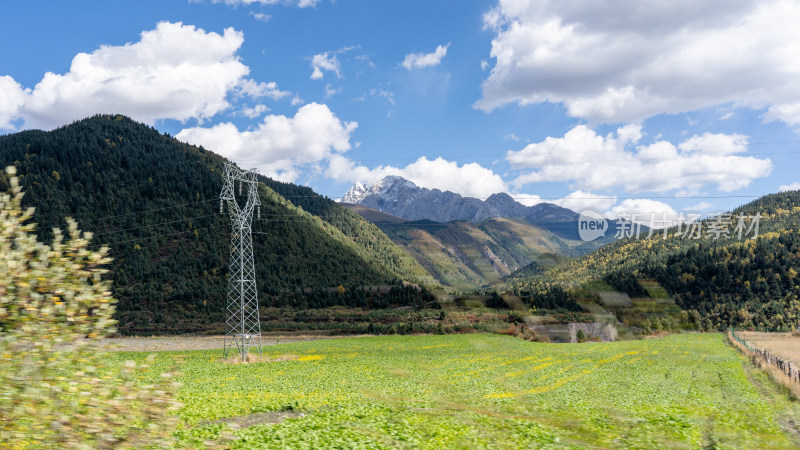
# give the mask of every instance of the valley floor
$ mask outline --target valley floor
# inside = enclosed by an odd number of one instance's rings
[[[800,443],[794,424],[800,423],[800,406],[786,397],[759,371],[727,343],[722,334],[680,334],[658,339],[609,343],[543,344],[492,334],[381,336],[284,343],[267,347],[265,354],[272,362],[229,364],[219,362],[219,350],[159,352],[155,366],[165,369],[182,360],[179,394],[183,427],[178,433],[184,445],[199,447],[226,439],[233,448],[631,448],[796,448]],[[120,353],[114,358],[143,360],[146,353]]]
[[[127,352],[148,352],[171,351],[204,350],[223,349],[224,336],[194,336],[188,335],[166,336],[161,335],[146,337],[141,336],[108,338],[104,340],[111,350]],[[333,339],[337,336],[329,336],[327,332],[317,333],[273,334],[262,334],[262,342],[264,346],[324,339]]]

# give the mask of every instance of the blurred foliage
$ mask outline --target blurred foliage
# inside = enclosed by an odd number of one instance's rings
[[[0,442],[14,448],[92,447],[168,445],[175,422],[173,413],[180,406],[172,399],[167,378],[146,386],[138,386],[136,377],[149,367],[129,362],[120,367],[109,366],[101,340],[113,330],[114,299],[110,290],[111,282],[102,278],[110,261],[105,247],[95,251],[88,249],[92,234],[79,232],[76,221],[67,218],[68,238],[58,229],[52,230],[52,243],[48,245],[38,242],[34,225],[29,222],[34,212],[33,208],[22,209],[23,194],[13,167],[8,167],[5,182],[10,189],[0,197],[0,356]]]

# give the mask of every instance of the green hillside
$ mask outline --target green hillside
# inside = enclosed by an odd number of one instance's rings
[[[54,226],[64,227],[64,216],[75,217],[82,229],[95,233],[94,243],[109,245],[114,261],[111,267],[117,306],[118,329],[123,333],[191,332],[224,322],[223,315],[231,220],[219,211],[223,158],[207,150],[187,145],[122,116],[103,115],[80,121],[50,132],[26,131],[0,137],[0,166],[12,164],[18,168],[26,194],[24,204],[36,207],[35,221],[39,224],[39,234],[47,240]],[[253,222],[255,260],[261,305],[281,307],[287,293],[302,288],[399,284],[404,280],[428,285],[433,282],[422,267],[390,241],[377,227],[325,197],[319,196],[310,189],[261,177],[261,219]],[[349,303],[346,294],[337,300],[342,306]],[[0,189],[6,189],[6,180],[0,176]]]
[[[409,222],[409,220],[405,219],[377,210],[357,204],[345,203],[340,204],[350,210],[358,214],[366,220],[372,223],[384,222],[389,223],[402,223]]]
[[[445,286],[460,290],[470,290],[498,282],[516,270],[554,254],[575,256],[581,254],[576,242],[563,239],[548,231],[523,222],[500,218],[495,218],[477,224],[463,221],[444,223],[421,221],[398,223],[376,222],[379,227],[396,243],[417,259],[435,279]]]
[[[508,286],[520,294],[546,297],[565,288],[572,299],[595,296],[600,289],[613,289],[634,298],[663,297],[656,290],[672,297],[677,305],[688,313],[683,316],[696,327],[704,329],[719,329],[730,326],[786,330],[794,329],[800,319],[800,281],[797,276],[800,271],[800,191],[765,196],[731,212],[728,220],[711,219],[701,222],[701,238],[693,239],[681,236],[676,228],[670,229],[666,240],[660,231],[649,239],[621,240],[606,246],[584,257],[562,262],[546,269],[526,270],[514,274],[506,280]],[[758,238],[753,239],[755,229],[748,231],[756,214],[760,214]],[[737,230],[740,215],[745,216],[744,229]]]

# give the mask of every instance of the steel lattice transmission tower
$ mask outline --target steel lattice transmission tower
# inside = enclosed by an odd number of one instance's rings
[[[255,208],[260,216],[260,202],[257,191],[258,183],[255,170],[244,171],[237,168],[230,161],[225,164],[224,184],[220,196],[220,212],[222,212],[223,202],[227,203],[229,213],[232,221],[231,246],[228,280],[227,309],[227,332],[224,339],[224,357],[226,358],[235,346],[241,356],[242,361],[246,361],[249,349],[254,346],[260,356],[262,349],[259,309],[254,263],[251,225]],[[236,199],[234,190],[238,181],[239,195],[242,195],[242,185],[246,185],[247,197],[245,205],[241,208]]]

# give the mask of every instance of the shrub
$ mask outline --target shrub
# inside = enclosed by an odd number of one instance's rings
[[[150,386],[138,386],[137,377],[143,368],[130,361],[122,367],[111,365],[101,340],[113,331],[113,316],[115,301],[110,292],[111,282],[102,278],[107,271],[102,267],[110,262],[107,247],[95,252],[89,249],[91,233],[81,233],[73,220],[67,219],[69,235],[66,239],[60,230],[54,228],[52,244],[47,245],[38,241],[34,224],[28,223],[34,212],[33,208],[22,209],[23,194],[12,166],[6,169],[10,191],[0,194],[0,388],[0,441],[11,447],[89,447],[168,445],[176,418],[172,413],[178,406],[166,388],[166,379]]]
[[[504,299],[496,292],[492,292],[489,298],[486,300],[485,305],[490,308],[497,309],[510,309],[510,307]]]

